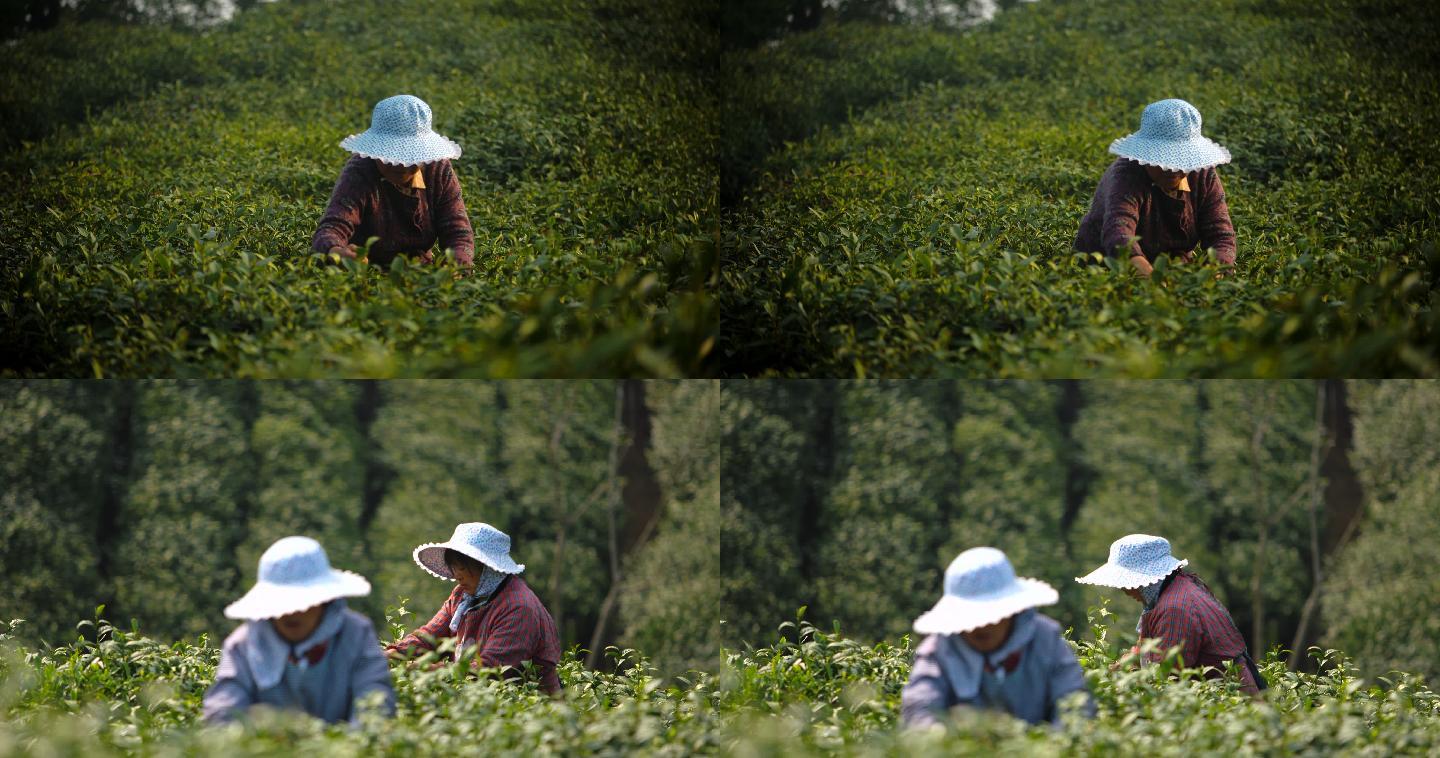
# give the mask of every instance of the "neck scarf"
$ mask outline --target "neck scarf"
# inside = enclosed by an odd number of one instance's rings
[[[245,657],[253,673],[258,688],[263,690],[273,687],[279,683],[288,665],[303,671],[322,659],[330,641],[338,634],[344,622],[345,600],[337,599],[329,602],[316,629],[306,639],[293,644],[282,638],[268,619],[247,621],[249,645],[244,648]]]
[[[449,628],[453,632],[457,632],[460,624],[464,616],[471,611],[485,607],[500,584],[508,575],[489,567],[485,565],[475,592],[463,596],[451,618]]]
[[[1156,582],[1145,586],[1139,589],[1143,599],[1143,608],[1137,623],[1136,631],[1140,633],[1145,615],[1154,608],[1157,603],[1166,581],[1169,577],[1168,576]]]

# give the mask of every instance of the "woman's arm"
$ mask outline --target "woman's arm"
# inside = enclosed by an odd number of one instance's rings
[[[427,635],[431,638],[437,639],[454,636],[449,627],[450,621],[458,602],[457,593],[453,591],[431,620],[405,637],[386,646],[386,650],[397,653],[408,654],[417,651],[426,651],[435,649],[436,645],[421,635]]]
[[[1105,212],[1101,224],[1101,243],[1106,255],[1125,254],[1141,275],[1149,277],[1152,267],[1139,244],[1137,231],[1140,215],[1142,187],[1138,187],[1119,170],[1112,170],[1102,181],[1100,191],[1105,193]]]
[[[1236,254],[1236,237],[1230,216],[1224,190],[1217,171],[1210,169],[1204,172],[1204,191],[1198,199],[1200,203],[1196,210],[1197,229],[1203,247],[1214,249],[1217,261],[1223,266],[1234,266]]]
[[[242,715],[256,700],[254,694],[254,683],[247,668],[240,665],[241,654],[234,639],[227,639],[222,649],[221,658],[216,671],[216,681],[205,693],[202,703],[203,718],[208,723],[223,723]]]
[[[923,640],[916,651],[909,680],[902,691],[901,712],[901,724],[908,727],[922,727],[938,725],[953,703],[949,686],[945,680],[941,667],[936,657],[936,650],[941,638],[937,636],[931,636]]]
[[[353,248],[349,247],[349,242],[356,228],[362,221],[370,188],[359,172],[358,164],[352,160],[343,169],[332,192],[330,200],[312,239],[312,251],[328,254],[337,247],[353,256]]]
[[[448,160],[439,167],[439,191],[434,208],[435,229],[440,247],[452,250],[458,266],[473,266],[474,234],[462,196],[460,184]]]

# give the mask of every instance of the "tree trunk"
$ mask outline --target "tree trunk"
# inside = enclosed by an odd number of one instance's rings
[[[1219,506],[1220,499],[1214,488],[1208,459],[1206,422],[1210,416],[1211,406],[1206,381],[1194,381],[1196,414],[1191,454],[1197,483],[1197,489],[1203,505],[1203,511],[1208,514],[1207,547],[1209,554],[1217,557],[1213,571],[1213,577],[1207,578],[1211,585],[1220,589],[1223,597],[1227,599],[1236,597],[1234,580],[1231,574],[1226,546],[1239,540],[1234,524],[1235,520]],[[1235,618],[1238,625],[1245,619]]]
[[[827,532],[822,522],[823,503],[828,494],[828,485],[833,474],[836,456],[836,433],[840,390],[835,382],[828,380],[813,380],[805,382],[802,390],[811,394],[814,403],[806,470],[798,473],[804,476],[803,493],[798,522],[794,531],[799,554],[801,579],[808,585],[815,579],[819,548]]]
[[[1059,380],[1060,393],[1057,399],[1056,411],[1061,447],[1057,456],[1064,470],[1064,488],[1060,528],[1063,545],[1067,557],[1072,556],[1071,533],[1090,488],[1095,472],[1085,463],[1079,442],[1074,438],[1073,429],[1086,403],[1081,383],[1076,380]]]
[[[262,475],[260,455],[254,444],[254,430],[260,416],[262,407],[258,383],[253,380],[241,380],[239,384],[235,400],[237,415],[241,424],[241,433],[244,443],[244,462],[242,475],[244,479],[236,489],[235,506],[227,549],[233,566],[231,583],[232,591],[239,593],[242,588],[243,576],[238,559],[239,548],[247,537],[249,522],[256,509],[256,491]]]
[[[644,546],[663,515],[663,499],[659,480],[647,457],[652,433],[651,415],[646,402],[646,385],[642,380],[622,380],[617,386],[616,441],[612,453],[611,509],[609,513],[611,584],[600,610],[591,642],[588,664],[592,668],[601,662],[600,654],[617,638],[609,623],[617,604],[624,577],[624,567],[630,557]]]
[[[1353,443],[1353,423],[1348,405],[1344,380],[1328,379],[1317,384],[1317,438],[1324,438],[1323,449],[1317,447],[1312,458],[1314,487],[1310,507],[1312,586],[1303,608],[1292,645],[1291,670],[1314,670],[1315,661],[1304,654],[1320,634],[1311,632],[1311,623],[1321,610],[1324,585],[1324,570],[1357,532],[1363,510],[1363,490],[1349,459],[1349,451]],[[1319,511],[1323,500],[1325,523],[1321,531]]]
[[[123,511],[133,467],[135,450],[135,413],[139,390],[134,380],[118,380],[110,384],[109,398],[112,411],[109,421],[105,466],[95,536],[97,573],[99,580],[98,601],[106,606],[109,618],[116,618],[114,578],[116,550],[119,543]]]
[[[656,473],[647,460],[652,434],[651,414],[646,403],[646,385],[641,380],[624,380],[621,386],[622,397],[621,418],[625,443],[619,465],[619,472],[623,485],[621,496],[624,506],[623,529],[620,542],[621,563],[642,546],[653,523],[662,516],[662,492]]]
[[[1328,561],[1348,540],[1353,538],[1363,511],[1364,495],[1361,483],[1349,459],[1350,452],[1353,447],[1354,429],[1352,414],[1348,404],[1347,386],[1342,379],[1326,379],[1325,384],[1324,424],[1332,441],[1321,462],[1321,473],[1325,482],[1324,498],[1325,522],[1321,538],[1321,553]]]
[[[384,460],[382,443],[372,435],[372,428],[385,402],[381,384],[376,380],[358,380],[359,390],[353,406],[357,433],[356,438],[356,456],[362,472],[360,512],[357,521],[357,527],[366,556],[370,555],[370,530],[395,472]]]

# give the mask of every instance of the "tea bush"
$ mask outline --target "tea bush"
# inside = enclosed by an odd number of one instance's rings
[[[626,0],[445,2],[416,7],[375,1],[342,6],[303,0],[262,5],[209,32],[73,24],[23,39],[8,50],[0,113],[6,128],[0,178],[11,189],[0,202],[1,370],[13,374],[114,376],[679,375],[702,373],[719,321],[708,287],[716,272],[710,37],[684,3],[640,4]],[[379,269],[328,265],[310,253],[308,244],[347,154],[337,142],[367,127],[374,102],[403,91],[431,103],[437,131],[461,143],[465,153],[454,163],[476,234],[476,269],[464,278],[451,267]]]
[[[705,672],[667,683],[655,677],[636,650],[611,650],[622,674],[586,670],[571,651],[559,667],[566,695],[552,700],[533,685],[471,678],[451,665],[433,670],[392,664],[398,710],[394,720],[363,714],[361,728],[331,727],[300,714],[260,713],[248,723],[207,729],[199,719],[201,698],[213,679],[220,652],[208,637],[168,644],[96,619],[79,624],[88,634],[61,646],[31,650],[15,647],[9,638],[20,622],[10,621],[0,639],[0,755],[103,755],[141,753],[156,755],[262,755],[281,754],[346,755],[439,755],[478,751],[508,755],[619,754],[683,755],[716,753],[719,741],[713,684]]]
[[[1066,714],[1062,728],[1034,727],[1000,714],[960,712],[943,732],[907,731],[898,728],[900,693],[908,677],[913,648],[910,637],[869,646],[802,621],[784,627],[787,636],[769,648],[727,652],[720,680],[720,706],[726,722],[723,750],[736,756],[1025,754],[1030,755],[1325,755],[1338,753],[1359,755],[1432,754],[1440,747],[1440,697],[1418,677],[1401,673],[1377,683],[1361,680],[1340,652],[1314,650],[1323,665],[1320,674],[1291,673],[1273,651],[1259,664],[1270,685],[1262,700],[1252,700],[1232,681],[1198,679],[1177,666],[1175,654],[1153,667],[1109,669],[1121,657],[1106,618],[1114,615],[1103,606],[1091,612],[1092,637],[1075,645],[1099,711],[1094,721]]]
[[[722,248],[720,364],[732,374],[1070,376],[1397,376],[1440,374],[1440,181],[1428,167],[1440,142],[1440,77],[1433,60],[1440,14],[1435,5],[1388,2],[1072,2],[1047,0],[1003,12],[991,23],[963,34],[918,27],[837,24],[728,57],[731,87],[722,137],[722,184],[729,202]],[[1074,254],[1070,245],[1109,156],[1108,143],[1136,129],[1144,104],[1166,97],[1187,98],[1203,113],[1205,133],[1232,150],[1234,163],[1220,167],[1238,237],[1238,271],[1217,282],[1213,265],[1168,266],[1148,283],[1130,274],[1129,264]]]

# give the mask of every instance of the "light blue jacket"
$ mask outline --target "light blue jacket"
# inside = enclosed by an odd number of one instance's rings
[[[323,656],[313,666],[288,662],[293,646],[281,638],[269,621],[247,621],[225,639],[215,681],[203,698],[203,716],[208,723],[225,722],[242,715],[250,706],[260,704],[303,711],[328,722],[357,721],[355,702],[371,692],[383,692],[385,712],[394,715],[395,697],[388,664],[371,622],[364,616],[347,608],[343,599],[330,602],[315,633],[293,647],[303,660],[305,651],[322,642],[329,644]]]
[[[1086,715],[1093,716],[1096,708],[1088,695],[1084,675],[1057,622],[1031,609],[1016,615],[1011,634],[1000,648],[986,656],[972,649],[959,634],[926,636],[916,650],[910,678],[902,693],[901,720],[905,726],[921,726],[939,723],[952,707],[963,706],[1003,710],[1030,723],[1059,723],[1058,700],[1075,691],[1087,691]],[[983,669],[986,658],[994,665],[1018,651],[1021,655],[1014,671],[990,673]]]

